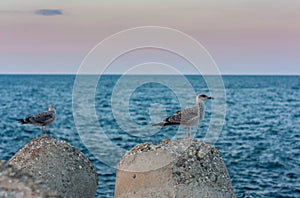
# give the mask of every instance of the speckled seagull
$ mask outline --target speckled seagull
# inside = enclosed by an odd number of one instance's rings
[[[213,99],[213,97],[208,96],[204,94],[200,94],[196,96],[196,105],[192,107],[186,108],[179,111],[178,111],[171,116],[166,118],[161,122],[153,125],[154,126],[162,126],[160,127],[167,126],[171,126],[178,125],[185,126],[186,128],[186,132],[187,138],[189,135],[189,139],[192,139],[192,129],[191,131],[192,126],[194,126],[198,125],[200,121],[204,118],[205,108],[204,101],[207,99]],[[189,129],[189,133],[188,135],[188,131]]]
[[[42,112],[37,114],[33,116],[30,116],[26,118],[22,119],[18,119],[18,121],[22,124],[30,124],[38,126],[42,126],[42,133],[46,132],[46,126],[50,125],[55,119],[56,116],[54,106],[52,105],[50,105],[47,112]]]

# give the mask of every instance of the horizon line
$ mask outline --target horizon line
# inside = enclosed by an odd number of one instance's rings
[[[0,75],[128,75],[130,76],[135,75],[139,76],[146,75],[159,75],[163,76],[165,75],[174,76],[181,75],[179,74],[130,74],[114,73],[96,74],[87,74],[69,73],[0,73]],[[300,76],[300,72],[299,74],[285,73],[280,74],[276,73],[235,73],[226,73],[222,74],[219,75],[223,76]],[[200,75],[215,76],[219,74],[198,74],[188,73],[186,74],[181,74],[184,75],[189,76],[195,75],[193,76]]]

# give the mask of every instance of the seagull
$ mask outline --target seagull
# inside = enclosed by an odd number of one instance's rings
[[[55,119],[56,116],[54,106],[52,105],[50,105],[47,112],[42,112],[32,116],[30,116],[26,118],[22,119],[18,119],[18,121],[22,124],[30,124],[38,126],[42,126],[42,133],[46,132],[46,126],[50,125]]]
[[[151,125],[154,126],[162,126],[160,127],[169,126],[179,125],[187,127],[186,128],[186,132],[187,138],[189,135],[189,139],[192,139],[192,126],[197,126],[199,123],[204,117],[204,111],[205,107],[204,102],[207,99],[213,99],[213,97],[205,95],[206,94],[200,94],[196,96],[196,105],[188,108],[183,109],[166,118],[161,122],[156,124]]]

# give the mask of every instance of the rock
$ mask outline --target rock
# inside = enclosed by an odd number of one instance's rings
[[[49,188],[41,181],[37,180],[30,175],[26,174],[12,166],[8,165],[5,161],[0,161],[0,197],[3,198],[32,198],[55,197],[62,197],[57,194],[58,193],[52,192],[51,192]]]
[[[214,147],[204,143],[195,140],[190,144],[184,140],[179,140],[172,142],[169,140],[165,140],[157,145],[146,143],[138,145],[126,153],[118,165],[116,180],[115,195],[116,198],[135,197],[145,197],[149,198],[160,197],[196,198],[203,197],[236,197],[230,179],[228,172],[219,151]]]
[[[9,164],[14,166],[42,181],[52,190],[54,190],[64,197],[79,197],[81,198],[88,197],[86,198],[95,197],[98,181],[98,176],[91,162],[79,151],[76,148],[72,147],[64,141],[49,137],[39,137],[32,140],[19,151],[9,160]]]

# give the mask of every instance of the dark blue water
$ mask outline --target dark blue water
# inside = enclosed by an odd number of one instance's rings
[[[300,197],[300,76],[224,76],[223,80],[225,85],[227,98],[226,123],[219,138],[215,145],[221,152],[228,169],[237,197]],[[1,117],[0,124],[0,159],[8,160],[21,148],[33,138],[40,135],[40,128],[33,126],[20,126],[14,119],[47,110],[48,104],[52,104],[56,107],[57,119],[47,130],[50,135],[64,140],[76,147],[89,157],[96,168],[99,175],[99,185],[96,197],[114,197],[115,169],[107,165],[91,152],[87,148],[80,139],[75,126],[72,109],[72,94],[75,75],[0,75],[0,113]],[[95,107],[100,125],[109,139],[118,147],[127,150],[139,143],[149,141],[156,143],[165,138],[174,138],[177,127],[164,128],[156,133],[141,137],[123,131],[116,121],[116,117],[111,111],[111,98],[113,89],[120,76],[102,76],[96,90],[95,101]],[[152,103],[158,103],[164,106],[167,114],[171,114],[180,108],[179,101],[171,89],[158,83],[149,83],[138,87],[132,94],[129,103],[129,110],[131,118],[140,126],[148,126],[151,122],[149,109]],[[202,78],[198,76],[186,76],[194,88],[196,93],[208,93],[208,89]],[[208,101],[206,118],[198,127],[196,138],[201,139],[204,135],[210,119],[210,105]],[[176,83],[177,76],[152,76],[154,82],[159,78],[169,79],[171,83]],[[132,82],[142,76],[132,76]],[[190,104],[194,104],[194,99],[190,98]]]

